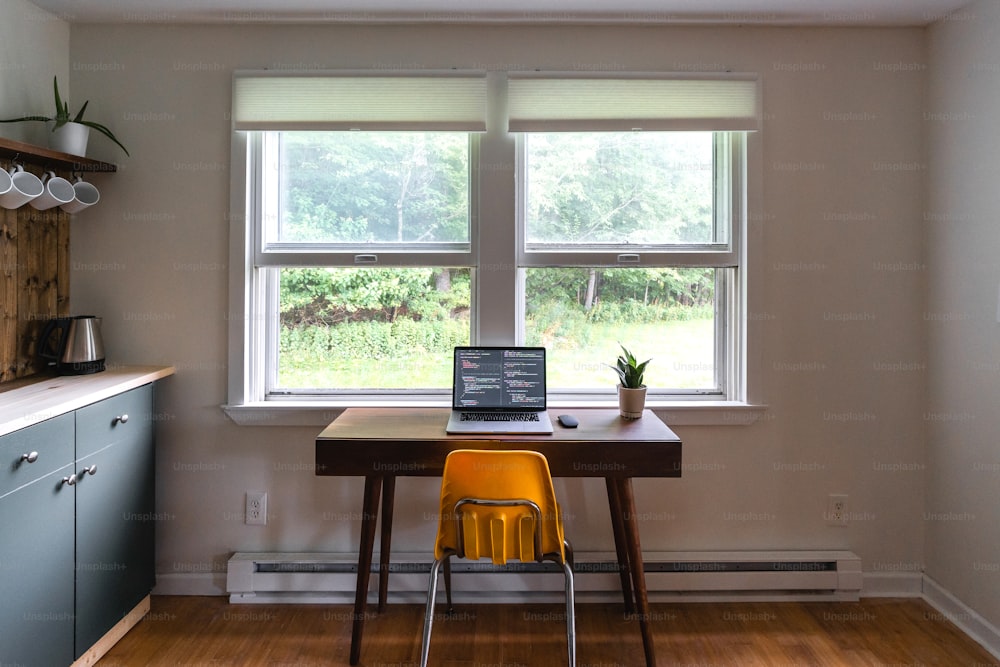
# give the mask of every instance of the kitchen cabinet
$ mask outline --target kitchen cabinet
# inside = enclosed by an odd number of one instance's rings
[[[75,657],[79,657],[150,593],[154,585],[154,465],[152,409],[152,386],[148,385],[83,408],[76,412],[76,590],[76,608]]]
[[[0,438],[0,532],[0,665],[69,665],[74,657],[74,488],[63,481],[74,471],[74,414],[66,414]]]
[[[0,437],[0,533],[0,664],[55,666],[92,663],[98,656],[92,649],[151,593],[154,583],[154,473],[153,386],[151,382]]]

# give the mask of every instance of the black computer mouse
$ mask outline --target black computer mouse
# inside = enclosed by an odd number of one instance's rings
[[[558,415],[558,420],[562,426],[569,428],[573,428],[577,427],[579,423],[577,419],[571,415],[568,414]]]

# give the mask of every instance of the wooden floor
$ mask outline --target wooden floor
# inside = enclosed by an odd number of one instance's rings
[[[857,603],[708,603],[652,604],[651,617],[660,667],[823,667],[828,666],[903,667],[998,667],[999,662],[921,600],[870,599]],[[151,613],[98,663],[99,667],[160,665],[181,666],[347,666],[352,610],[348,605],[230,605],[225,597],[153,597]],[[551,667],[565,663],[564,613],[561,605],[457,605],[453,618],[442,616],[435,621],[430,664],[441,667]],[[640,667],[645,664],[636,620],[625,618],[620,604],[577,604],[578,667]],[[420,605],[390,605],[388,610],[367,620],[361,664],[370,667],[400,667],[418,664],[423,611]]]

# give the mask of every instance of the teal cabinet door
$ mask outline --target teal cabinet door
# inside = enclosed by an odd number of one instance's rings
[[[154,565],[154,453],[152,411],[152,387],[146,386],[77,411],[76,514],[76,657],[80,656],[150,593],[155,582]]]
[[[67,414],[0,438],[0,549],[0,665],[48,666],[71,664],[74,656],[74,487],[63,480],[73,474],[73,414]]]

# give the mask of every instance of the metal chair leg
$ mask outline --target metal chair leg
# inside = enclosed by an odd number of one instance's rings
[[[447,606],[446,613],[450,614],[454,612],[452,597],[450,560],[450,556],[446,556],[443,565],[443,570],[446,592],[446,596]]]
[[[424,627],[422,639],[420,663],[420,667],[427,667],[428,663],[429,649],[437,591],[437,585],[438,573],[443,560],[447,559],[447,556],[440,559],[436,559],[432,565],[430,572],[430,580],[428,586],[427,603],[426,603]]]
[[[567,562],[561,562],[566,579],[565,592],[567,612],[567,621],[568,663],[570,667],[576,667],[576,643],[575,620],[575,604],[574,575],[571,565]]]

